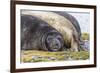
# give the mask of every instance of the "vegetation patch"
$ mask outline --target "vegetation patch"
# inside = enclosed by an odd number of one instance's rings
[[[89,52],[87,51],[73,52],[67,51],[53,52],[42,51],[32,50],[22,50],[21,53],[21,62],[46,62],[59,61],[63,61],[76,60],[85,60],[89,59]]]

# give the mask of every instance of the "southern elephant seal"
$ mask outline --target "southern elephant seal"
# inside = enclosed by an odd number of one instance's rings
[[[62,50],[64,42],[63,39],[62,35],[54,28],[49,25],[49,24],[38,18],[34,16],[30,15],[22,14],[21,17],[21,49],[24,50],[35,49],[49,51],[58,51]]]

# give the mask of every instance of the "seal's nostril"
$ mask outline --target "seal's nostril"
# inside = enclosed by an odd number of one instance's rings
[[[59,44],[54,44],[57,46]]]
[[[54,44],[57,46],[58,46],[58,43]]]

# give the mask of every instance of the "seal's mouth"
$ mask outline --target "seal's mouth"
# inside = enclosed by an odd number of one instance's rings
[[[50,32],[45,35],[43,36],[45,37],[44,42],[46,43],[43,44],[43,48],[47,49],[49,51],[54,51],[52,52],[59,51],[62,49],[64,42],[63,44],[63,39],[61,35],[57,32]]]

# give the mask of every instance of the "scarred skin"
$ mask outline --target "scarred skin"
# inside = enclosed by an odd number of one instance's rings
[[[26,15],[22,14],[21,17],[21,49],[23,50],[27,50],[34,49],[38,50],[53,51],[58,51],[62,50],[64,43],[62,35],[55,29],[52,27],[47,23],[40,19],[30,15]]]
[[[76,29],[77,33],[78,32],[80,38],[81,34],[81,29],[78,22],[75,17],[63,11],[54,11],[54,13],[56,13],[64,17],[70,21]]]

